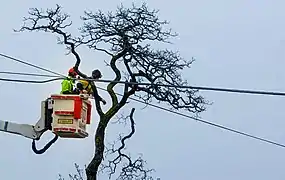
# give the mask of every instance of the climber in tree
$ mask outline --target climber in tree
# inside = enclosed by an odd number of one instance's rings
[[[93,95],[93,91],[90,83],[90,80],[81,79],[78,83],[82,84],[83,88],[84,91],[85,89],[85,93],[90,94],[88,95]],[[97,69],[96,69],[92,71],[92,75],[91,75],[90,79],[92,79],[96,80],[101,78],[102,76],[101,72]],[[106,102],[103,98],[99,96],[100,100],[105,106]]]

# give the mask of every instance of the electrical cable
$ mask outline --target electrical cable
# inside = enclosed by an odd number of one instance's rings
[[[285,96],[285,92],[281,92],[263,91],[245,90],[239,89],[221,88],[210,87],[194,86],[189,86],[164,84],[145,83],[131,82],[120,81],[108,80],[87,79],[86,79],[84,80],[89,80],[97,82],[109,82],[125,84],[136,85],[144,85],[162,87],[168,87],[183,88],[190,89],[205,90],[214,91],[231,92],[236,93],[251,94],[268,95],[281,96]],[[76,79],[75,77],[74,79]]]
[[[45,80],[40,81],[30,80],[24,80],[12,79],[4,78],[0,78],[0,81],[5,81],[16,82],[27,83],[31,83],[42,84],[54,81],[60,80],[63,78],[57,78]]]
[[[246,133],[230,128],[217,124],[201,119],[197,118],[181,113],[170,110],[166,108],[149,103],[144,102],[144,101],[129,97],[129,99],[154,107],[171,113],[175,114],[192,119],[203,123],[206,124],[222,129],[235,133],[249,137],[255,139],[272,144],[282,147],[285,147],[285,145],[272,141],[262,138]],[[45,83],[61,79],[63,78],[58,78],[42,81],[36,81],[22,80],[6,79],[0,78],[0,80],[12,81],[30,83]],[[104,88],[97,87],[97,88],[102,90],[106,91],[108,90],[102,89]],[[123,96],[122,94],[116,93],[118,95]]]
[[[34,139],[33,138],[32,145],[32,149],[35,154],[44,154],[42,153],[46,152],[46,150],[50,148],[52,144],[53,144],[57,141],[59,136],[55,134],[54,138],[47,143],[43,148],[38,150],[36,147],[36,144]]]
[[[238,93],[251,94],[268,95],[281,96],[285,96],[285,93],[283,92],[262,91],[244,90],[239,89],[221,88],[210,87],[192,86],[182,86],[166,84],[162,84],[146,83],[129,82],[121,81],[107,80],[87,79],[85,77],[85,80],[91,80],[99,82],[110,82],[127,84],[136,85],[148,85],[166,87],[185,88],[191,89],[204,90],[216,91],[229,92]],[[0,56],[10,59],[14,61],[22,63],[39,69],[58,75],[62,77],[67,77],[63,75],[53,71],[38,66],[13,57],[0,53]],[[22,81],[18,81],[16,82],[20,82]],[[78,78],[73,78],[76,79]]]
[[[159,109],[189,118],[209,125],[235,133],[249,137],[255,139],[268,143],[281,147],[285,147],[285,145],[269,140],[252,135],[230,128],[221,125],[206,121],[202,119],[197,118],[177,112],[149,103],[130,97],[129,98],[129,99],[142,103],[146,104]],[[158,85],[146,83],[135,83],[129,82],[117,81],[117,82],[117,83],[132,84],[149,85],[162,86],[168,87],[189,88],[195,89],[210,90],[219,91],[236,92],[243,93],[258,94],[279,95],[284,96],[285,94],[285,93],[275,92],[257,91],[243,90],[231,89],[215,88],[201,87],[185,86],[165,85],[162,84]],[[57,75],[64,76],[62,75],[57,73],[35,65],[7,56],[0,53],[1,56],[20,62],[29,65],[49,72]],[[60,78],[52,79],[44,81],[35,81],[17,80],[0,78],[0,80],[9,81],[21,82],[34,83],[44,83],[53,81],[61,79],[63,78]],[[104,82],[116,82],[116,81],[106,80],[95,80],[93,81]],[[104,89],[99,87],[96,88],[106,91],[108,91]],[[121,94],[117,93],[115,94],[122,96]],[[88,80],[93,80],[91,79],[85,79]]]
[[[48,75],[42,74],[28,73],[15,72],[7,71],[0,71],[0,74],[10,74],[17,75],[32,76],[47,77],[52,77],[56,78],[57,77],[61,77],[59,76]]]
[[[0,53],[0,56],[4,57],[11,60],[24,64],[35,68],[40,69],[44,71],[49,72],[53,74],[54,74],[65,77],[64,75],[60,74],[42,67],[32,64],[16,58],[6,55],[2,53]]]
[[[217,88],[211,87],[191,86],[185,86],[169,85],[161,84],[141,83],[129,82],[121,81],[103,80],[99,80],[87,78],[72,78],[70,79],[79,80],[88,80],[98,82],[112,82],[125,84],[138,85],[149,85],[166,87],[185,88],[193,89],[204,90],[219,91],[236,93],[249,94],[269,95],[278,96],[285,96],[285,93],[283,92],[262,91],[244,90],[237,89]],[[64,79],[63,77],[47,75],[35,74],[27,73],[7,72],[0,72],[0,74],[13,74],[34,76],[51,77],[57,77],[59,78],[42,81],[37,81],[17,80],[5,78],[0,78],[0,81],[22,82],[25,83],[44,83],[53,81],[57,80],[61,80]]]
[[[281,147],[285,148],[285,144],[278,143],[273,141],[262,138],[246,133],[230,128],[214,123],[198,118],[187,115],[179,112],[173,111],[163,107],[156,105],[155,105],[151,103],[147,103],[142,100],[137,99],[135,98],[129,97],[129,99],[145,104],[162,110],[175,114],[185,117],[190,119],[195,120],[199,122],[222,129],[248,137],[265,142],[271,144]],[[108,90],[102,89],[104,88],[97,87],[97,88],[102,90],[106,91]],[[117,93],[116,93],[115,94],[122,96],[124,95]]]

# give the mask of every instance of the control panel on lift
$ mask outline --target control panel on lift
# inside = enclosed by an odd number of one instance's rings
[[[50,96],[46,101],[45,116],[45,126],[60,137],[65,138],[82,138],[89,137],[85,126],[91,123],[91,110],[92,106],[90,101],[87,96],[81,95],[61,95],[55,94]]]

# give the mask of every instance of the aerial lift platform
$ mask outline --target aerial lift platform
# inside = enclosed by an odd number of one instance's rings
[[[0,131],[20,135],[33,140],[33,145],[32,147],[35,153],[40,154],[46,151],[46,150],[58,137],[65,138],[84,138],[88,137],[88,133],[86,127],[88,125],[91,123],[91,111],[92,105],[88,95],[84,94],[76,95],[71,95],[53,94],[48,98],[41,102],[41,115],[39,120],[35,125],[23,124],[7,121],[0,121]],[[47,131],[51,131],[55,134],[55,138],[50,142],[47,145],[43,150],[37,150],[35,147],[35,140],[39,140],[42,134]]]

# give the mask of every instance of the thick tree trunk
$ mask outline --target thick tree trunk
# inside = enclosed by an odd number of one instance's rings
[[[97,180],[97,176],[99,167],[103,159],[104,151],[105,146],[104,143],[106,125],[106,119],[100,118],[100,123],[99,121],[98,127],[96,131],[95,138],[95,154],[93,158],[89,164],[86,169],[86,172],[87,180]]]

